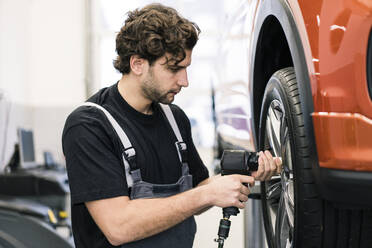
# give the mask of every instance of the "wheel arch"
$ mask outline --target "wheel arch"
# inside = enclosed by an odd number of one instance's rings
[[[293,66],[293,63],[287,40],[284,32],[278,19],[273,15],[268,15],[262,23],[258,37],[255,43],[255,51],[253,75],[253,88],[251,92],[253,95],[252,100],[253,111],[255,138],[255,144],[258,148],[258,138],[261,107],[266,86],[271,76],[277,71],[282,68]]]
[[[252,83],[250,85],[253,129],[252,127],[255,148],[259,147],[258,141],[260,113],[265,88],[269,79],[274,72],[280,69],[290,66],[294,66],[300,94],[300,99],[303,104],[301,106],[304,117],[306,132],[309,144],[313,148],[310,155],[311,163],[315,173],[319,174],[319,169],[315,141],[314,129],[311,115],[314,111],[312,93],[308,68],[306,61],[305,53],[299,31],[295,21],[292,10],[285,0],[276,0],[274,1],[261,1],[255,20],[255,30],[252,43],[252,52],[250,60],[254,62],[250,64],[251,78],[249,79]],[[271,49],[267,50],[268,45]],[[274,53],[274,60],[272,56]]]

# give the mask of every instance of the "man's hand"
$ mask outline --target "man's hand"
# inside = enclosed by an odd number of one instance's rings
[[[268,180],[274,175],[280,174],[282,169],[282,161],[280,157],[275,157],[274,159],[269,151],[261,152],[263,151],[259,152],[259,160],[258,158],[259,165],[258,170],[252,173],[252,175],[255,179],[260,181],[264,181]]]
[[[249,188],[242,183],[244,183],[254,186],[254,178],[250,176],[241,175],[233,174],[235,175],[220,176],[216,176],[210,179],[208,183],[203,187],[207,187],[209,196],[211,199],[211,204],[222,208],[227,207],[234,206],[240,208],[244,208],[245,203],[248,199],[248,196],[250,192]]]

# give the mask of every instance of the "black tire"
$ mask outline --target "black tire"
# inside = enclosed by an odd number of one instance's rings
[[[261,184],[261,197],[264,223],[268,246],[272,248],[292,247],[333,248],[372,248],[372,211],[370,207],[366,208],[354,206],[352,202],[346,206],[337,204],[323,200],[317,190],[312,172],[312,166],[310,162],[311,149],[316,149],[309,146],[305,130],[304,121],[294,68],[290,67],[275,72],[268,82],[264,94],[260,117],[259,144],[260,150],[271,150],[273,155],[282,157],[283,163],[283,170],[280,177],[274,177],[270,180]],[[269,139],[275,126],[273,121],[279,124],[278,133],[279,139]],[[287,184],[286,190],[282,187]],[[289,244],[287,247],[287,239]]]
[[[270,180],[261,184],[261,194],[264,224],[269,248],[286,247],[321,247],[322,237],[322,230],[323,202],[317,192],[315,182],[311,170],[311,166],[309,158],[310,152],[313,148],[308,145],[295,73],[291,67],[277,71],[270,79],[265,90],[261,111],[259,136],[260,150],[271,150],[272,154],[281,157],[283,162],[283,170],[280,176],[274,177]]]
[[[7,241],[1,238],[0,239],[0,248],[15,248],[17,247],[13,245]],[[2,235],[1,233],[0,235]]]

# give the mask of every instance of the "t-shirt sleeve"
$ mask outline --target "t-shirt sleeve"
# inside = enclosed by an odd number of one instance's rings
[[[184,111],[175,105],[172,105],[172,111],[174,114],[182,136],[187,146],[188,156],[188,163],[190,172],[193,176],[193,185],[194,187],[204,180],[208,178],[209,176],[208,170],[204,164],[194,144],[192,137],[190,121]]]
[[[125,172],[122,160],[115,149],[112,141],[105,130],[101,126],[88,123],[84,123],[75,125],[64,132],[62,140],[71,194],[72,204],[77,204],[89,201],[128,195],[128,189],[125,176]]]

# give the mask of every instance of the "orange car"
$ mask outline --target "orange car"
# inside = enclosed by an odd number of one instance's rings
[[[372,247],[372,34],[372,0],[246,0],[228,19],[222,41],[217,83],[215,87],[215,107],[218,143],[218,150],[237,148],[253,151],[268,149],[276,156],[282,157],[284,169],[281,175],[261,184],[261,197],[264,223],[268,247]]]

